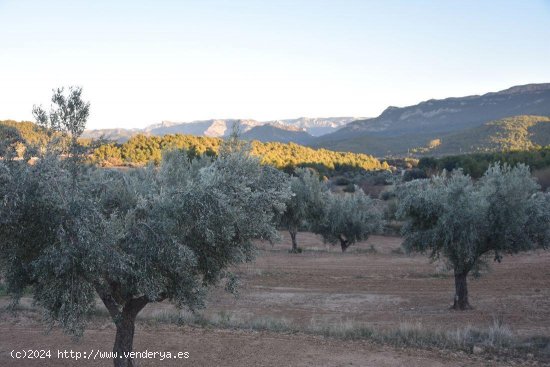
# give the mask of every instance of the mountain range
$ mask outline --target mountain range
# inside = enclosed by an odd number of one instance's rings
[[[111,129],[86,131],[84,136],[96,138],[100,136],[121,142],[138,133],[149,135],[182,134],[217,137],[227,136],[236,122],[240,124],[242,138],[249,140],[291,142],[332,150],[371,154],[380,157],[402,156],[407,154],[422,155],[440,155],[512,149],[522,149],[550,145],[550,83],[515,86],[501,91],[469,96],[427,100],[411,106],[401,107],[390,106],[377,117],[371,118],[338,117],[324,118],[306,118],[266,121],[226,119],[195,121],[187,123],[169,122],[149,126],[144,129]]]
[[[241,134],[241,138],[247,140],[257,140],[263,142],[267,142],[274,141],[284,143],[289,143],[291,142],[302,145],[310,145],[316,138],[307,132],[306,129],[297,127],[284,125],[279,123],[270,123],[263,125],[254,127]]]
[[[424,101],[416,105],[405,107],[388,107],[379,117],[355,121],[334,132],[320,137],[314,141],[311,145],[339,151],[341,150],[373,154],[377,156],[396,156],[406,154],[412,150],[434,144],[434,140],[439,140],[441,144],[445,144],[479,134],[481,130],[487,132],[492,130],[486,128],[491,122],[510,117],[528,115],[545,117],[550,115],[550,83],[517,86],[501,91],[478,95]],[[449,150],[445,153],[452,154],[472,151],[472,147],[464,146],[465,150]],[[550,145],[550,140],[542,140],[539,145]]]
[[[247,135],[252,139],[264,141],[277,141],[284,142],[288,141],[309,143],[316,137],[333,132],[351,122],[362,118],[354,117],[341,117],[313,118],[301,117],[294,119],[263,121],[258,121],[250,119],[216,119],[186,122],[178,122],[164,121],[159,124],[150,125],[143,129],[108,129],[86,130],[82,137],[96,139],[102,137],[120,142],[124,142],[134,135],[139,133],[147,135],[162,136],[168,134],[185,134],[214,137],[224,137],[229,135],[235,124],[239,122],[240,130],[245,139]]]

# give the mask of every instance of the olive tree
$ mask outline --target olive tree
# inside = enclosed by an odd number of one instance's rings
[[[251,260],[254,254],[253,239],[273,240],[277,235],[274,219],[283,212],[291,192],[284,174],[271,167],[260,165],[259,161],[240,148],[228,147],[215,159],[189,161],[187,153],[175,151],[166,154],[159,167],[147,167],[128,171],[100,170],[69,159],[61,159],[56,152],[43,155],[34,166],[18,161],[0,162],[0,261],[9,292],[16,302],[26,287],[31,286],[36,304],[43,307],[50,321],[58,324],[71,334],[81,335],[85,329],[87,318],[95,308],[96,296],[101,299],[116,327],[114,350],[119,358],[114,358],[114,366],[132,366],[135,362],[127,355],[132,349],[136,316],[147,304],[165,301],[194,310],[204,305],[204,297],[208,288],[223,281],[228,291],[235,288],[235,279],[227,270],[231,265]]]
[[[479,275],[479,270],[488,256],[492,256],[494,260],[500,262],[504,254],[511,254],[532,249],[538,246],[547,247],[550,242],[550,194],[538,191],[538,185],[531,176],[527,166],[519,165],[513,168],[497,164],[490,167],[479,181],[474,181],[459,170],[433,177],[429,179],[411,181],[403,186],[399,194],[399,205],[397,215],[406,221],[402,231],[405,237],[404,246],[408,251],[428,252],[432,259],[443,258],[454,271],[455,285],[455,293],[453,309],[460,310],[471,308],[468,298],[467,279],[468,274]]]
[[[69,141],[68,147],[63,145],[64,141],[56,139],[57,147],[62,149],[62,153],[69,153],[74,157],[78,157],[79,149],[81,147],[78,143],[78,139],[84,132],[90,109],[90,103],[82,99],[82,87],[76,87],[72,86],[68,88],[68,94],[65,93],[65,88],[61,87],[53,90],[53,94],[51,99],[52,105],[49,112],[46,112],[42,106],[34,106],[32,111],[37,124],[45,129],[51,136],[56,132],[61,132]]]
[[[290,177],[290,184],[292,196],[287,203],[285,211],[281,217],[280,225],[290,233],[292,244],[291,252],[296,253],[301,252],[297,243],[297,234],[299,230],[310,229],[313,223],[317,221],[322,213],[323,199],[323,195],[324,189],[317,173],[311,169],[305,168],[298,168],[295,172],[295,176]]]
[[[370,234],[381,229],[381,213],[375,205],[374,201],[361,190],[354,193],[346,194],[337,194],[328,192],[324,197],[324,205],[322,218],[316,224],[314,228],[314,232],[321,235],[325,241],[333,245],[340,244],[342,252],[346,252],[347,248],[358,241],[366,240]]]

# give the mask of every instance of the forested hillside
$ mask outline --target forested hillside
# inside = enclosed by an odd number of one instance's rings
[[[28,121],[19,122],[12,120],[4,120],[0,122],[0,140],[5,143],[9,141],[15,142],[16,141],[24,142],[28,144],[44,144],[47,140],[47,134],[42,128],[32,122]]]
[[[175,148],[188,150],[193,155],[216,155],[222,140],[218,138],[200,137],[189,135],[166,135],[162,137],[139,135],[133,137],[123,144],[109,143],[94,150],[93,155],[95,161],[101,164],[125,165],[140,165],[150,162],[159,162],[161,158],[163,149]],[[296,167],[303,166],[315,167],[321,171],[359,169],[370,170],[389,169],[388,165],[369,155],[352,153],[336,152],[324,149],[314,149],[292,143],[281,143],[273,142],[265,143],[254,141],[251,144],[252,154],[261,157],[262,163],[273,165],[278,168]]]
[[[435,155],[446,155],[460,153],[470,153],[527,150],[534,149],[546,146],[550,144],[550,117],[538,116],[521,115],[488,122],[479,127],[468,129],[461,132],[444,135],[439,138],[432,139],[426,146],[419,148],[411,149],[412,153]]]
[[[471,141],[479,131],[474,129],[480,128],[482,134],[491,133],[491,126],[487,123],[517,116],[527,115],[538,116],[550,116],[550,83],[544,84],[531,84],[513,87],[502,91],[470,96],[437,100],[428,100],[415,105],[404,107],[388,107],[379,117],[352,122],[335,132],[318,138],[312,145],[335,150],[342,150],[372,154],[376,156],[401,156],[413,150],[427,146],[438,139],[447,142],[445,154],[455,154],[473,152],[467,144],[474,143],[474,148],[478,148],[475,141]],[[479,140],[482,149],[488,144],[493,145],[491,141],[485,142]],[[508,148],[505,144],[504,149]]]
[[[490,165],[497,162],[506,163],[512,166],[522,163],[526,164],[533,170],[540,170],[550,166],[550,146],[542,148],[533,149],[526,151],[513,151],[471,154],[447,156],[439,158],[427,157],[419,159],[418,168],[424,169],[427,173],[444,170],[451,171],[457,168],[462,168],[464,172],[475,178],[480,178]]]
[[[190,156],[198,156],[203,154],[215,156],[223,139],[179,134],[171,135],[166,135],[162,137],[139,134],[132,137],[125,143],[107,142],[95,148],[90,148],[90,158],[95,164],[115,166],[129,165],[138,166],[151,162],[156,163],[160,162],[163,150],[176,148],[187,150]],[[369,155],[341,152],[336,152],[324,149],[315,149],[292,143],[279,143],[273,142],[265,143],[253,141],[251,145],[252,154],[261,157],[262,163],[273,165],[279,169],[298,167],[314,167],[324,174],[341,170],[377,170],[390,168],[387,164]],[[31,122],[0,121],[0,135],[2,150],[9,149],[22,153],[26,147],[46,144],[48,137],[44,130]],[[82,140],[85,144],[89,146],[90,140]]]

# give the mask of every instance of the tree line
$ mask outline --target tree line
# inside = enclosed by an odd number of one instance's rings
[[[223,139],[217,138],[177,134],[172,134],[161,136],[150,136],[139,134],[132,137],[124,143],[111,142],[99,140],[94,142],[89,139],[79,138],[79,142],[86,149],[88,158],[92,163],[104,166],[141,166],[151,163],[159,165],[162,159],[163,151],[174,149],[185,150],[191,159],[204,155],[213,157],[218,154],[220,147],[223,143]],[[391,166],[369,155],[346,152],[337,152],[324,149],[315,149],[291,143],[266,142],[250,141],[251,154],[260,158],[260,162],[290,172],[299,167],[310,167],[316,169],[322,176],[330,176],[337,172],[388,170]],[[36,151],[47,144],[52,134],[57,135],[59,140],[63,138],[62,134],[50,131],[32,122],[19,122],[11,121],[0,121],[0,156],[8,154],[22,158],[26,155],[37,155]]]
[[[550,167],[550,146],[521,151],[506,151],[486,153],[478,153],[448,156],[438,158],[432,157],[421,157],[418,163],[418,168],[423,170],[427,175],[437,172],[441,172],[445,170],[449,172],[460,168],[465,173],[474,178],[478,178],[482,177],[489,167],[498,162],[514,166],[522,163],[530,167],[532,170]]]
[[[355,170],[382,170],[389,169],[389,165],[369,155],[344,152],[336,152],[324,149],[315,149],[292,143],[267,142],[251,141],[251,154],[260,157],[261,163],[271,165],[277,168],[290,170],[299,167],[314,167],[323,174],[336,171]],[[162,157],[162,152],[167,149],[184,149],[194,156],[206,155],[215,156],[218,152],[223,139],[217,138],[176,134],[161,136],[148,136],[141,134],[132,137],[126,142],[122,144],[112,143],[105,144],[95,149],[92,154],[95,161],[100,164],[127,165],[141,165],[151,162],[159,164]]]
[[[297,237],[298,231],[307,230],[322,236],[323,240],[333,245],[339,244],[343,253],[356,242],[368,239],[369,235],[380,230],[382,214],[380,209],[369,196],[361,190],[356,190],[352,193],[332,193],[326,184],[320,182],[320,178],[314,170],[308,169],[298,169],[290,179],[290,186],[293,195],[280,219],[280,226],[288,231],[291,237],[292,245],[290,252],[297,253],[302,252],[298,245]]]

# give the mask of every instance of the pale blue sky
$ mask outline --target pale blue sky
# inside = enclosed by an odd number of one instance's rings
[[[261,120],[310,116],[376,116],[389,105],[410,105],[426,99],[485,93],[520,84],[550,81],[550,0],[485,1],[441,0],[378,1],[324,0],[230,1],[199,0],[193,1],[78,1],[0,0],[0,119],[31,119],[32,104],[48,105],[52,88],[64,85],[82,85],[86,99],[92,103],[89,128],[140,127],[165,120],[180,121],[214,118],[252,118]]]

